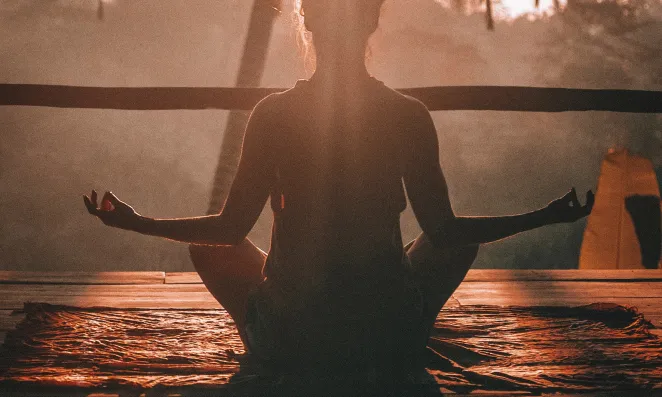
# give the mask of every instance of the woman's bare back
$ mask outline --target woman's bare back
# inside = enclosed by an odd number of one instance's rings
[[[347,91],[331,97],[314,81],[299,81],[294,88],[273,99],[275,114],[267,137],[273,170],[271,174],[271,206],[274,212],[274,224],[271,249],[264,274],[281,282],[303,283],[308,286],[327,282],[329,278],[354,277],[361,273],[392,272],[400,270],[403,257],[402,241],[399,226],[399,214],[407,206],[402,183],[403,171],[409,156],[406,119],[402,110],[409,100],[372,78],[360,87],[349,87]]]
[[[405,301],[416,301],[416,292],[406,287],[407,258],[404,252],[399,222],[400,213],[407,206],[402,179],[412,155],[411,135],[415,114],[410,110],[418,103],[386,87],[380,82],[371,78],[360,85],[330,92],[314,81],[300,81],[290,90],[266,99],[265,114],[256,116],[270,126],[262,131],[262,139],[246,138],[246,143],[263,145],[264,184],[268,185],[274,217],[271,247],[264,268],[265,279],[249,310],[249,327],[261,321],[260,327],[275,329],[287,328],[292,341],[278,339],[255,344],[284,347],[291,355],[294,348],[303,349],[300,357],[330,356],[340,347],[370,351],[370,341],[382,330],[392,333],[399,327],[394,325]],[[304,345],[305,335],[316,335],[307,350]],[[324,329],[334,329],[333,334],[324,339]],[[251,151],[251,147],[244,147],[244,154]]]

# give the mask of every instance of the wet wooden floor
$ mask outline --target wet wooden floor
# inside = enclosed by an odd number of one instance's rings
[[[22,319],[22,315],[13,311],[22,309],[23,303],[27,301],[79,306],[102,306],[124,308],[216,308],[220,307],[203,285],[196,273],[134,272],[34,272],[0,271],[0,340],[4,340],[5,333]],[[472,305],[478,304],[532,306],[573,306],[601,302],[609,302],[635,307],[658,328],[662,328],[662,270],[620,270],[614,271],[588,270],[471,270],[449,304]],[[662,337],[659,330],[653,331]]]

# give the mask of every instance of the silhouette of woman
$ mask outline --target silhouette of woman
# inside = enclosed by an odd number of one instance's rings
[[[108,191],[98,206],[96,192],[83,198],[89,211],[107,225],[192,244],[191,251],[204,284],[233,317],[249,352],[266,362],[283,365],[338,367],[357,366],[398,366],[414,364],[425,347],[429,331],[440,309],[465,277],[480,245],[548,224],[574,221],[590,213],[594,194],[587,192],[587,205],[581,206],[574,189],[545,207],[529,213],[500,217],[455,217],[439,162],[439,149],[435,127],[427,108],[417,100],[400,94],[369,75],[365,66],[366,43],[377,27],[383,0],[346,1],[330,0],[302,0],[305,27],[313,36],[317,66],[310,80],[300,80],[288,91],[268,96],[255,107],[246,128],[239,167],[223,210],[217,215],[176,219],[154,219],[140,215]],[[269,197],[274,216],[271,247],[267,256],[246,238]],[[406,205],[405,190],[423,233],[404,248],[398,218]]]

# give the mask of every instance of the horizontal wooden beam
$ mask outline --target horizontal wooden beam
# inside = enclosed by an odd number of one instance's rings
[[[89,285],[118,284],[122,285],[153,284],[202,284],[201,279],[196,272],[129,271],[99,272],[60,271],[0,271],[0,284],[56,284]],[[662,283],[662,270],[656,269],[626,270],[553,270],[495,269],[470,269],[463,282],[537,281],[544,282],[556,281],[579,282],[653,282]]]
[[[0,84],[0,105],[37,106],[64,108],[112,109],[127,110],[196,110],[205,109],[250,110],[263,98],[269,94],[285,90],[280,88],[225,88],[203,87],[88,87],[57,85]],[[497,86],[441,86],[398,89],[403,93],[420,99],[431,111],[450,110],[480,110],[537,112],[594,111],[649,113],[662,113],[662,91],[614,90]]]
[[[656,269],[639,269],[607,270],[554,270],[550,269],[544,270],[506,269],[470,269],[463,282],[531,281],[606,282],[642,282],[646,281],[662,283],[662,270]],[[165,284],[191,284],[202,283],[197,272],[166,272],[165,277]]]
[[[584,269],[580,270],[572,269],[542,269],[538,270],[532,269],[470,269],[463,282],[485,282],[508,281],[562,281],[585,282],[642,282],[646,281],[662,283],[662,270],[656,269],[620,269],[616,270],[608,269],[592,269],[588,270]],[[166,273],[166,283],[170,274]]]
[[[0,271],[0,284],[79,284],[83,285],[104,284],[163,284],[165,281],[165,272],[155,271],[107,272],[61,271]]]
[[[475,305],[479,304],[529,306],[572,306],[589,304],[599,302],[606,302],[637,307],[645,316],[657,319],[662,318],[662,282],[587,282],[565,281],[506,281],[504,282],[475,282],[463,283],[454,294],[450,303],[456,302],[462,305]],[[87,307],[98,306],[125,308],[161,309],[166,308],[191,309],[217,309],[221,307],[218,303],[202,284],[93,285],[31,284],[4,284],[0,290],[0,310],[11,310],[22,309],[25,302],[40,302]]]

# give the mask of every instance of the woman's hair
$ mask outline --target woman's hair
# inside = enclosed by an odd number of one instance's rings
[[[307,73],[315,70],[315,54],[312,39],[312,34],[305,28],[302,6],[302,0],[293,0],[294,9],[293,16],[293,20],[296,31],[296,37],[297,45],[301,53],[301,55],[304,61],[304,67]]]
[[[293,21],[296,28],[296,32],[297,44],[303,56],[305,69],[308,73],[314,71],[316,63],[313,39],[313,34],[306,25],[304,15],[306,4],[309,8],[311,3],[323,8],[329,8],[341,2],[351,3],[356,9],[356,13],[360,15],[369,17],[374,14],[374,26],[369,27],[371,34],[376,28],[380,13],[381,8],[385,0],[293,0],[294,11],[293,14]],[[370,50],[369,44],[366,48],[366,58],[369,58]]]

